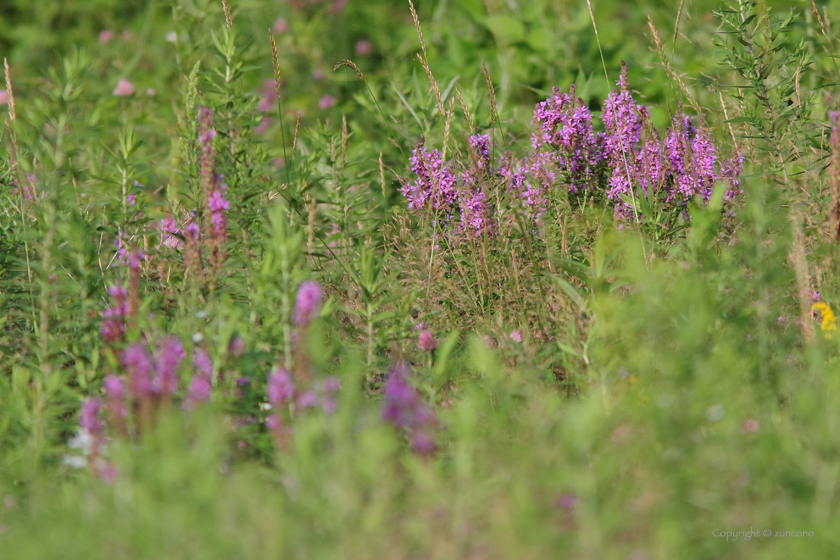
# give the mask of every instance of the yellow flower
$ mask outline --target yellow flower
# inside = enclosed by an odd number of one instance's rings
[[[820,312],[821,322],[820,326],[826,339],[831,339],[833,336],[833,331],[838,331],[837,321],[837,317],[829,306],[823,302],[817,302],[812,305],[811,310]]]

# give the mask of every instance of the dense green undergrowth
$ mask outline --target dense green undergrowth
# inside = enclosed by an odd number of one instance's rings
[[[840,219],[840,159],[834,7],[750,2],[558,7],[549,2],[441,2],[437,3],[347,2],[113,2],[19,2],[0,9],[0,47],[7,57],[0,163],[0,558],[48,558],[829,558],[836,557],[840,466],[836,257]]]

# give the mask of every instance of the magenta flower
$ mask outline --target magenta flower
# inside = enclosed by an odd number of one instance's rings
[[[83,402],[80,413],[80,426],[87,431],[94,438],[98,437],[102,432],[102,424],[99,418],[99,414],[101,403],[97,398],[91,398]]]
[[[433,351],[437,346],[437,342],[434,337],[430,330],[425,330],[420,333],[418,340],[418,346],[421,350],[429,352]]]
[[[163,246],[164,245],[171,248],[178,248],[180,244],[180,241],[176,235],[180,235],[181,231],[176,220],[172,217],[166,217],[161,220],[160,225],[161,231],[165,234],[161,236]],[[176,234],[174,235],[165,235],[167,234]]]
[[[759,421],[755,419],[747,419],[743,421],[741,428],[742,433],[747,434],[755,433],[759,431],[760,427]]]
[[[177,389],[178,379],[176,373],[185,355],[182,344],[176,337],[171,336],[165,338],[159,343],[156,359],[156,371],[152,384],[152,388],[155,393],[161,395],[171,395],[175,393]]]
[[[122,363],[129,374],[129,391],[131,395],[137,398],[142,398],[152,396],[152,380],[151,375],[153,367],[152,361],[145,348],[142,344],[134,343],[124,350],[122,358]]]
[[[212,388],[212,382],[204,376],[197,375],[192,378],[190,383],[188,395],[188,403],[197,403],[206,401],[210,399]]]
[[[431,435],[425,431],[417,431],[410,437],[410,449],[417,455],[424,456],[428,456],[433,454],[437,451],[437,447]]]
[[[7,90],[3,89],[4,90],[0,90],[0,105],[7,105],[9,101],[9,98]]]
[[[417,178],[415,182],[407,183],[402,187],[401,191],[408,201],[409,209],[421,210],[429,207],[432,212],[443,211],[444,215],[439,217],[445,222],[450,216],[453,210],[454,203],[458,200],[457,177],[444,163],[438,150],[427,151],[424,147],[414,148],[410,160],[411,168]]]
[[[230,205],[228,200],[226,199],[222,188],[213,191],[208,200],[208,206],[210,210],[214,229],[217,233],[224,230],[226,224],[225,211],[229,209]]]
[[[141,261],[145,256],[143,252],[138,249],[134,250],[126,253],[128,267],[134,270],[139,270]]]
[[[232,339],[229,344],[228,351],[234,354],[234,356],[239,357],[244,354],[246,349],[244,340],[240,337],[237,336]]]
[[[336,99],[331,95],[324,95],[319,101],[319,107],[322,109],[328,109],[336,104]]]
[[[133,94],[134,90],[133,85],[128,80],[120,79],[117,86],[113,91],[113,95],[118,96],[129,96]]]
[[[295,405],[296,409],[303,409],[312,407],[316,405],[318,401],[318,398],[315,392],[310,390],[311,391],[306,391],[298,396],[296,400]]]
[[[429,455],[435,452],[437,448],[432,437],[431,433],[437,422],[434,412],[420,400],[416,392],[407,379],[409,371],[407,366],[399,364],[391,370],[384,387],[385,401],[381,410],[381,416],[383,420],[395,426],[408,432],[411,450],[417,455]]]
[[[113,30],[104,30],[100,32],[98,39],[100,44],[104,44],[109,42],[113,38],[114,34]]]
[[[569,511],[573,511],[577,506],[579,502],[579,498],[575,494],[571,493],[567,493],[559,496],[556,500],[556,505],[561,508]]]
[[[370,41],[366,40],[359,40],[356,44],[355,51],[358,56],[367,56],[371,53],[372,49],[372,45]]]
[[[213,371],[213,365],[212,360],[209,354],[206,350],[196,349],[193,355],[193,366],[198,375],[202,375],[209,378],[212,377]]]
[[[113,464],[105,461],[101,461],[103,462],[98,466],[98,473],[101,479],[107,484],[113,484],[117,477],[117,470]]]
[[[328,393],[333,393],[339,390],[340,386],[340,381],[337,377],[333,376],[329,376],[323,380],[322,386],[324,391]]]
[[[283,34],[287,32],[289,27],[287,21],[283,18],[278,18],[273,25],[273,29],[275,33],[279,34]]]
[[[106,394],[108,398],[107,403],[110,410],[113,415],[120,418],[127,418],[128,412],[125,402],[126,397],[122,379],[116,375],[111,374],[105,377],[103,384]]]
[[[510,333],[510,338],[514,341],[518,343],[522,343],[522,335],[520,331],[516,330],[515,330]]]
[[[267,386],[268,399],[271,404],[276,406],[288,403],[295,397],[295,388],[288,371],[284,368],[278,367],[269,374]]]
[[[267,79],[258,92],[263,96],[258,106],[258,110],[262,112],[266,112],[271,110],[277,98],[277,94],[276,85],[274,79]]]
[[[263,117],[259,125],[254,128],[254,134],[258,136],[262,135],[269,129],[271,122],[270,117]]]
[[[307,326],[313,319],[317,318],[318,314],[319,306],[322,295],[322,290],[319,284],[313,281],[305,281],[299,285],[293,313],[293,319],[296,325],[303,327]]]

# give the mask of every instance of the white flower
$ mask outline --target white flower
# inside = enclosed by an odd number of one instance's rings
[[[87,429],[81,428],[75,437],[68,440],[68,446],[72,449],[81,449],[85,454],[89,453],[93,441]]]
[[[63,463],[73,468],[84,468],[87,466],[87,462],[85,458],[77,455],[64,455],[63,459]]]

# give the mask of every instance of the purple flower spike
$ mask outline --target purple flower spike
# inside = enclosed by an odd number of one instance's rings
[[[212,385],[210,379],[200,375],[193,377],[190,383],[188,397],[188,401],[192,403],[204,402],[210,399],[212,389]]]
[[[323,379],[323,390],[328,393],[333,393],[339,390],[340,386],[340,381],[336,376],[331,376]]]
[[[209,400],[212,392],[212,384],[213,366],[212,359],[206,351],[201,349],[195,349],[193,356],[193,363],[194,373],[190,382],[187,400],[185,404],[185,408],[190,408],[196,404],[202,402]]]
[[[438,423],[433,411],[420,400],[416,392],[407,379],[408,370],[407,366],[400,364],[393,368],[384,386],[385,401],[381,410],[382,419],[398,428],[406,430],[409,434],[412,451],[419,455],[427,455],[435,452],[436,447],[429,431]]]
[[[153,366],[152,361],[145,348],[142,344],[133,344],[126,348],[123,354],[122,361],[123,365],[129,373],[129,390],[132,396],[139,398],[145,398],[152,395],[152,383],[151,374]]]
[[[312,319],[317,317],[319,305],[322,295],[322,290],[318,282],[306,281],[299,286],[296,298],[293,314],[293,320],[298,326],[303,327],[308,326]]]
[[[309,408],[314,406],[318,403],[317,395],[312,391],[307,391],[298,396],[295,403],[296,408],[301,409]]]
[[[556,501],[557,506],[563,509],[570,511],[574,510],[579,502],[579,498],[575,494],[571,493],[567,493],[559,496]]]
[[[125,402],[125,390],[123,384],[122,379],[116,375],[110,374],[104,380],[104,388],[108,398],[107,402],[112,414],[117,417],[124,418],[129,414]]]
[[[80,427],[88,431],[91,436],[95,438],[102,434],[102,424],[99,418],[99,414],[101,403],[99,399],[91,398],[83,402],[80,413]]]
[[[337,408],[337,402],[335,398],[328,397],[321,400],[321,405],[322,409],[325,414],[330,414],[334,413]]]
[[[176,374],[178,368],[185,355],[181,342],[176,337],[167,337],[161,341],[158,348],[156,368],[156,374],[153,381],[153,389],[156,394],[170,395],[174,394],[177,389],[178,378]]]
[[[238,357],[242,356],[245,352],[246,348],[244,340],[240,337],[236,336],[230,341],[228,350],[235,356]]]
[[[212,378],[213,370],[213,364],[210,356],[206,350],[196,349],[193,356],[193,366],[197,373],[205,377]]]
[[[284,368],[278,367],[269,375],[268,380],[267,389],[269,401],[272,405],[280,405],[288,403],[294,398],[295,392],[295,388],[288,371]]]
[[[420,333],[418,340],[418,347],[423,350],[429,352],[433,350],[437,347],[437,342],[434,337],[430,330],[425,330]]]
[[[123,96],[123,97],[132,95],[134,91],[133,85],[128,80],[120,79],[117,86],[113,91],[113,95],[118,96]]]
[[[413,453],[422,456],[428,456],[433,454],[437,451],[437,447],[432,437],[427,433],[422,431],[418,431],[410,438],[410,446]]]

